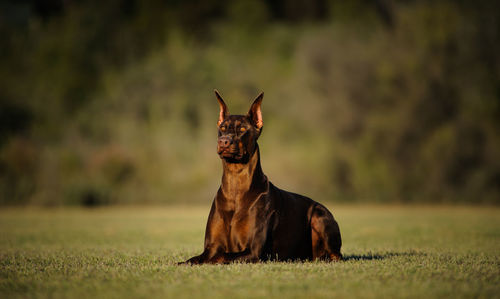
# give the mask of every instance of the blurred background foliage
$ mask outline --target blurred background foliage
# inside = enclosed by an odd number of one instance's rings
[[[218,108],[212,89],[221,91],[232,113],[245,114],[257,92],[266,91],[263,105],[264,129],[260,142],[264,171],[277,186],[305,194],[319,201],[372,202],[437,202],[500,204],[500,6],[496,1],[284,0],[166,0],[120,0],[98,1],[54,0],[1,1],[0,11],[0,204],[5,205],[33,204],[42,205],[83,205],[161,203],[210,203],[220,181],[221,167],[216,152],[216,123]]]

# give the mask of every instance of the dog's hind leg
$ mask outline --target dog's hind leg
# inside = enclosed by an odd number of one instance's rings
[[[332,214],[325,207],[320,204],[316,204],[313,208],[311,215],[311,228],[313,261],[317,259],[326,260],[337,261],[342,259],[342,256],[340,252],[341,244],[341,236],[339,227]]]

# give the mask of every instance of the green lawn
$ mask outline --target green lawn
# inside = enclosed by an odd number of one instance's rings
[[[341,297],[389,298],[400,297],[418,298],[467,297],[500,298],[500,208],[486,207],[344,206],[330,206],[341,227],[346,261],[337,263],[312,262],[300,263],[275,263],[187,266],[177,266],[176,263],[201,252],[205,222],[210,208],[208,204],[202,207],[187,207],[72,209],[3,209],[0,213],[0,297],[108,298],[223,297]]]

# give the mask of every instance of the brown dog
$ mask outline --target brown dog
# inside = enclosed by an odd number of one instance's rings
[[[206,263],[255,262],[263,260],[341,260],[341,237],[339,227],[329,210],[322,205],[306,197],[279,189],[270,182],[261,169],[259,149],[257,141],[263,126],[261,107],[263,92],[256,98],[247,115],[229,115],[227,107],[219,93],[215,91],[220,107],[218,126],[218,153],[222,160],[223,168],[222,183],[213,202],[206,227],[204,249],[202,254],[191,258],[183,263],[197,264]]]

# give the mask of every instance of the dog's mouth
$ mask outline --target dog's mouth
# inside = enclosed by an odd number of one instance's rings
[[[232,163],[241,163],[244,159],[245,161],[245,153],[240,152],[236,149],[229,149],[225,148],[227,149],[220,149],[219,148],[218,153],[221,159],[223,159],[227,162]]]
[[[243,155],[237,151],[225,150],[219,150],[218,153],[221,158],[226,158],[237,159],[242,157]]]

